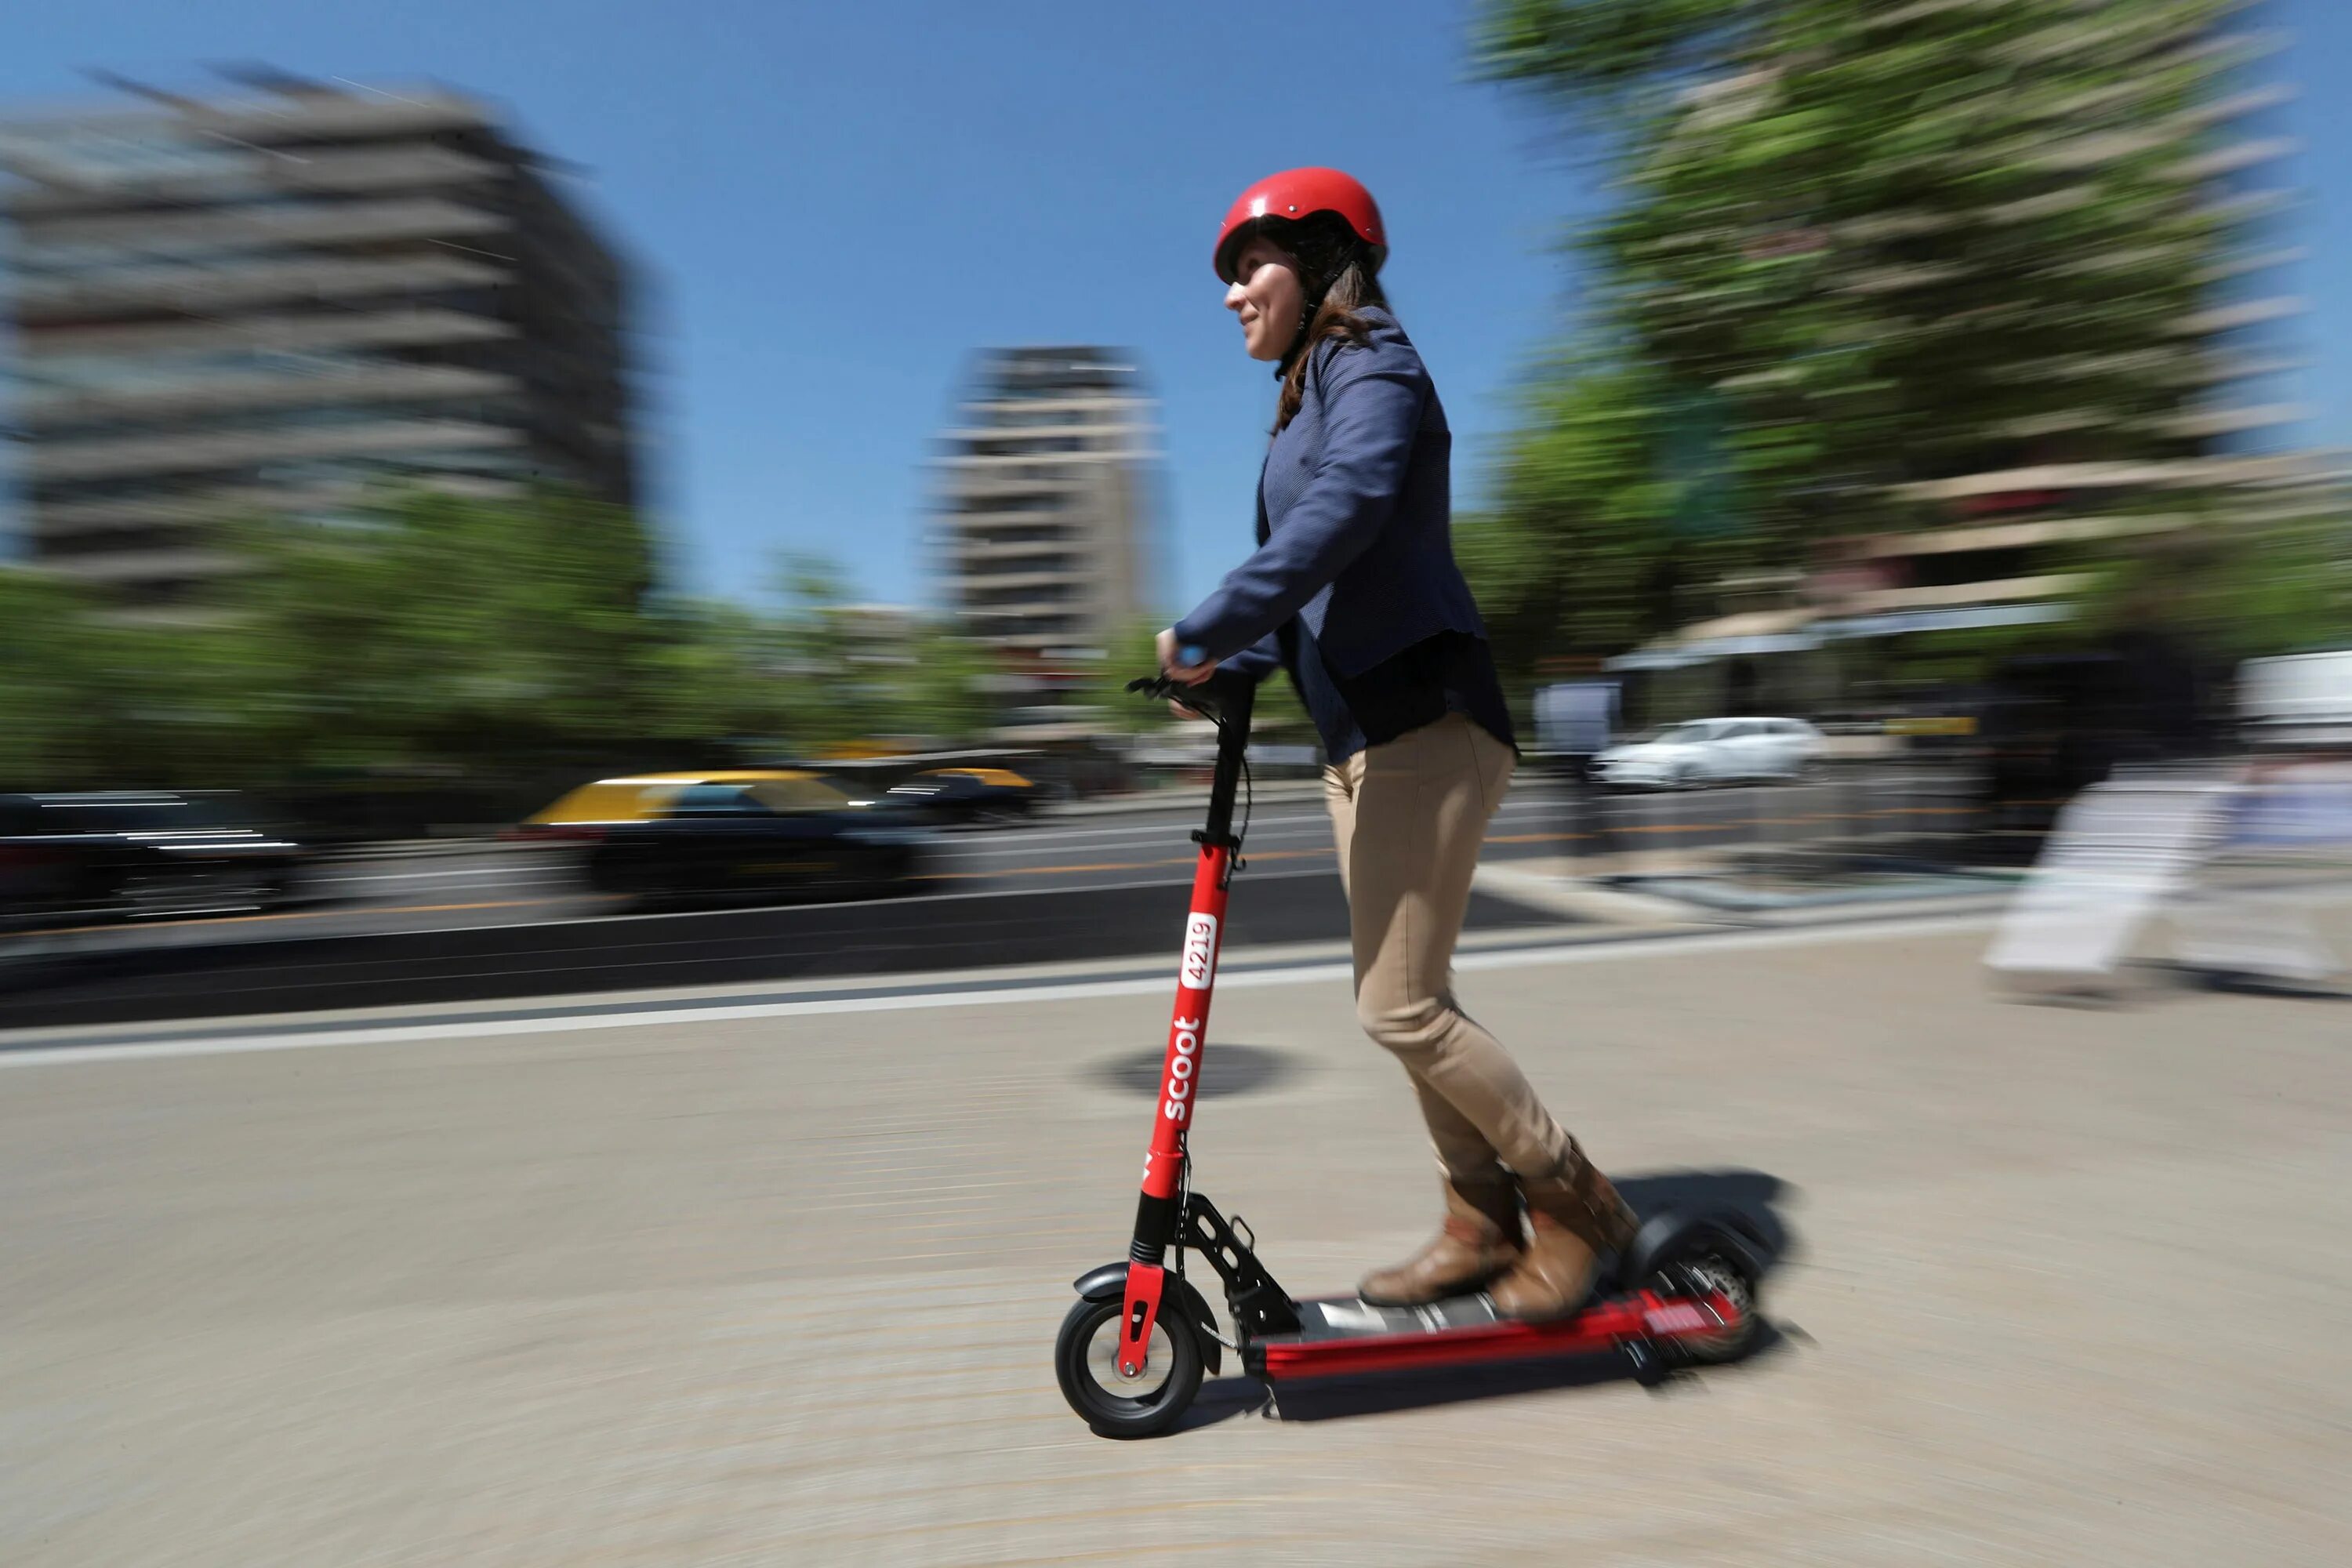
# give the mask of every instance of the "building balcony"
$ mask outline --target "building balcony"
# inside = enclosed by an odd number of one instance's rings
[[[358,424],[53,442],[33,445],[22,464],[24,477],[35,483],[227,469],[292,459],[394,456],[403,452],[492,448],[523,445],[523,434],[511,428],[452,419],[412,419]]]
[[[1003,592],[978,597],[966,596],[957,604],[958,612],[974,621],[1013,619],[1032,620],[1041,617],[1065,617],[1085,607],[1080,594],[1032,590],[1024,592]]]
[[[1070,513],[1056,510],[1034,512],[947,512],[946,524],[966,555],[1034,555],[1039,550],[1067,548],[1070,542]]]
[[[980,563],[1032,563],[1068,555],[1075,542],[1065,530],[1056,529],[1034,537],[1010,540],[992,540],[983,535],[964,537],[956,542],[951,557],[968,574]]]
[[[381,478],[357,477],[329,482],[226,485],[108,499],[38,504],[34,515],[36,535],[43,541],[165,525],[209,523],[258,513],[331,515],[360,504]],[[446,495],[486,500],[517,497],[527,488],[522,480],[482,475],[431,474],[402,475],[403,482]]]
[[[148,373],[141,359],[177,352],[275,352],[468,342],[516,337],[519,330],[510,323],[446,308],[393,308],[322,315],[247,316],[233,321],[179,321],[39,329],[19,334],[20,367],[31,380],[46,377],[45,361],[121,358],[125,379]]]
[[[957,500],[984,500],[1008,496],[1037,495],[1061,497],[1082,486],[1086,476],[1076,473],[1009,472],[1004,458],[984,459],[969,468],[961,468],[962,458],[950,460],[960,467],[950,483]]]
[[[2019,493],[2180,489],[2221,484],[2267,482],[2301,477],[2311,471],[2312,460],[2307,455],[2291,454],[2137,462],[2092,462],[2019,468],[1893,486],[1889,493],[1907,500],[1948,502]]]
[[[214,550],[191,548],[124,551],[70,557],[43,563],[45,572],[95,586],[117,587],[149,583],[180,582],[232,575],[247,568],[247,563],[235,554]]]
[[[151,277],[26,285],[17,290],[18,320],[35,328],[47,321],[73,321],[154,310],[219,310],[291,300],[349,299],[492,285],[509,278],[509,268],[456,257],[421,256],[390,260],[305,259],[209,269],[184,266],[159,268]]]
[[[1004,605],[1045,606],[1071,601],[1087,584],[1079,573],[1054,572],[1014,575],[963,576],[950,579],[949,589],[965,608]]]
[[[1039,455],[1060,455],[1066,448],[1044,445],[1049,442],[1082,441],[1102,450],[1139,443],[1150,427],[1139,425],[1095,423],[1073,423],[1061,425],[980,426],[953,428],[942,432],[942,438],[961,447],[982,443],[1000,447],[1037,443]]]
[[[513,227],[510,218],[482,206],[435,196],[309,205],[202,209],[181,215],[151,213],[53,218],[26,226],[17,258],[20,275],[30,279],[52,266],[65,268],[89,253],[120,246],[125,258],[199,259],[223,247],[372,243],[398,238],[458,237],[493,234]]]
[[[490,185],[506,173],[498,163],[429,145],[412,144],[355,150],[310,152],[299,163],[271,158],[263,153],[110,184],[39,184],[12,194],[6,208],[20,219],[37,219],[50,214],[108,212],[166,198],[191,205],[271,193],[348,193]],[[10,160],[16,170],[32,181],[45,178],[38,161],[19,155]]]
[[[314,375],[220,375],[205,380],[70,395],[36,395],[20,402],[21,421],[30,429],[37,430],[100,420],[148,420],[295,407],[339,406],[374,402],[410,402],[433,398],[474,399],[520,393],[523,384],[507,375],[454,366],[387,363]]]

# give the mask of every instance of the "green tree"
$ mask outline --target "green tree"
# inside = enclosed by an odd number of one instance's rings
[[[996,699],[990,686],[999,663],[986,645],[947,624],[922,621],[914,629],[908,659],[887,689],[890,729],[949,746],[980,740],[995,723]]]
[[[604,768],[807,754],[874,734],[954,742],[989,728],[991,655],[944,624],[870,615],[851,605],[841,572],[822,556],[786,557],[774,609],[664,594],[654,580],[652,541],[634,513],[551,489],[515,500],[473,500],[425,491],[386,493],[334,526],[264,517],[225,526],[222,540],[247,566],[183,625],[135,624],[51,574],[0,569],[0,781],[26,785],[137,784],[268,788],[371,777],[441,776],[505,790]]]
[[[1945,521],[1916,499],[1927,481],[2035,465],[2178,463],[2215,450],[2204,409],[2230,368],[2197,323],[2215,282],[2238,269],[2260,203],[2219,199],[2213,176],[2230,166],[2222,100],[2243,54],[2217,45],[2230,0],[1978,0],[1965,5],[1844,0],[1490,0],[1479,12],[1475,49],[1489,77],[1526,87],[1559,113],[1574,146],[1606,156],[1622,194],[1614,211],[1578,241],[1597,282],[1595,352],[1553,379],[1633,375],[1645,396],[1653,468],[1685,487],[1679,506],[1633,505],[1676,544],[1684,617],[1706,612],[1700,570],[1801,568],[1820,539]],[[1533,576],[1581,584],[1595,540],[1507,499],[1504,518],[1524,546],[1559,558]],[[1555,437],[1580,450],[1594,411],[1570,391],[1537,399],[1516,463]]]
[[[634,678],[641,691],[646,733],[662,747],[682,752],[713,745],[747,757],[788,752],[793,683],[780,677],[781,651],[773,617],[732,601],[662,596],[647,607],[651,625]]]
[[[986,647],[938,617],[865,607],[853,604],[847,579],[835,562],[823,555],[797,552],[782,556],[778,576],[785,605],[768,624],[772,653],[763,661],[780,681],[790,736],[802,751],[819,751],[877,736],[942,743],[975,738],[993,722],[993,698],[988,688],[997,662]]]
[[[1639,369],[1575,366],[1536,379],[1527,395],[1520,429],[1501,452],[1496,505],[1490,512],[1463,519],[1455,528],[1455,552],[1476,595],[1504,680],[1515,701],[1523,700],[1545,657],[1612,653],[1672,626],[1679,575],[1694,569],[1691,552],[1677,548],[1673,521],[1685,492],[1662,461],[1666,423],[1654,377]]]
[[[1107,727],[1129,735],[1149,734],[1162,729],[1175,718],[1164,704],[1147,701],[1125,689],[1129,680],[1158,671],[1157,633],[1167,622],[1155,617],[1131,619],[1116,636],[1091,697]],[[1278,671],[1258,684],[1253,704],[1253,731],[1310,738],[1311,725],[1288,675]]]
[[[126,707],[116,649],[89,614],[89,603],[75,587],[56,576],[24,569],[0,568],[0,787],[58,787],[101,777]]]
[[[250,735],[284,762],[319,769],[444,765],[586,755],[646,729],[645,696],[637,680],[653,635],[651,542],[633,512],[551,489],[518,502],[473,500],[425,490],[389,496],[358,522],[332,527],[274,520],[246,526],[236,540],[253,565],[225,598],[219,629],[197,639],[198,712],[218,729]]]
[[[1158,673],[1159,666],[1156,644],[1157,632],[1168,623],[1160,617],[1134,617],[1115,630],[1087,699],[1099,715],[1105,730],[1129,735],[1150,734],[1164,728],[1171,719],[1167,708],[1125,689],[1129,681]]]

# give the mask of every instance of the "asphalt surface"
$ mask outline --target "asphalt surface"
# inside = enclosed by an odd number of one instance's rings
[[[1954,778],[1922,768],[1797,784],[1730,787],[1675,794],[1570,794],[1552,780],[1523,778],[1497,813],[1484,852],[1486,859],[1715,847],[1785,836],[1791,838],[1833,833],[1896,833],[1956,826],[1961,819]],[[320,866],[302,883],[299,906],[279,911],[0,937],[0,954],[16,947],[99,946],[235,942],[313,930],[337,934],[494,925],[610,914],[615,906],[583,889],[569,855],[509,846],[465,845],[346,859]],[[1062,890],[1185,882],[1191,876],[1200,807],[1194,799],[1178,806],[1053,816],[1026,826],[943,831],[926,858],[922,890],[942,892]],[[1261,866],[1329,864],[1331,830],[1319,805],[1295,794],[1260,804],[1248,826],[1247,856]]]
[[[1062,1405],[1048,1351],[1076,1275],[1124,1255],[1150,1100],[1131,1066],[1160,1049],[1168,976],[1104,988],[1082,969],[994,994],[936,985],[892,1000],[547,1017],[475,1026],[397,1015],[350,1034],[0,1056],[0,1558],[9,1568],[707,1564],[1290,1564],[1937,1565],[2336,1568],[2351,1538],[2352,1064],[2342,1001],[2196,992],[2143,978],[2112,1008],[2016,1005],[1984,984],[1985,930],[1943,922],[1482,952],[1462,966],[1462,994],[1637,1205],[1762,1204],[1788,1237],[1763,1293],[1774,1341],[1749,1361],[1643,1391],[1604,1360],[1422,1374],[1267,1395],[1226,1365],[1170,1437],[1131,1445],[1095,1439]],[[1229,975],[1216,1000],[1192,1148],[1199,1188],[1251,1221],[1264,1261],[1295,1292],[1335,1290],[1424,1240],[1438,1205],[1410,1092],[1354,1022],[1343,965]],[[2342,905],[2320,912],[2336,951],[2352,951]]]
[[[1200,807],[1193,804],[1140,811],[1069,815],[1019,826],[940,833],[918,883],[887,899],[645,915],[584,889],[570,856],[503,845],[355,858],[320,868],[299,907],[279,911],[0,937],[0,1027],[562,994],[622,986],[668,986],[1123,956],[1162,951],[1180,924],[1197,851],[1189,838]],[[1668,849],[1859,831],[1906,833],[1948,817],[1950,781],[1922,772],[1885,773],[1867,779],[1659,795],[1569,794],[1549,780],[1524,782],[1496,816],[1484,854],[1488,861]],[[1315,801],[1292,795],[1259,802],[1251,818],[1232,929],[1265,941],[1315,941],[1345,935],[1345,914],[1326,818]],[[1474,931],[1558,922],[1560,911],[1479,895],[1467,921]]]

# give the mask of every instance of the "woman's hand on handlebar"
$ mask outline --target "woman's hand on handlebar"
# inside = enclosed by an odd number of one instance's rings
[[[1163,672],[1171,679],[1187,685],[1197,685],[1208,679],[1215,672],[1216,665],[1213,659],[1188,663],[1183,661],[1184,654],[1199,654],[1197,649],[1181,648],[1172,627],[1159,632],[1156,641],[1158,660]]]

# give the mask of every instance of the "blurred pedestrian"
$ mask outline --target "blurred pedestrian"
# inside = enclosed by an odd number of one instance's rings
[[[1517,761],[1513,729],[1477,609],[1450,548],[1450,430],[1434,386],[1377,281],[1388,248],[1379,210],[1364,186],[1339,171],[1307,168],[1274,174],[1246,190],[1225,216],[1213,258],[1251,357],[1277,366],[1277,415],[1257,490],[1256,549],[1206,600],[1158,638],[1161,666],[1178,680],[1205,680],[1221,662],[1255,680],[1285,668],[1314,721],[1326,748],[1325,788],[1349,906],[1359,1021],[1408,1070],[1436,1151],[1447,1212],[1440,1234],[1406,1262],[1366,1277],[1360,1294],[1375,1305],[1416,1305],[1485,1288],[1504,1316],[1539,1321],[1572,1312],[1589,1293],[1601,1253],[1622,1248],[1635,1227],[1630,1209],[1550,1113],[1502,1045],[1462,1011],[1451,990],[1451,964],[1485,831]]]

